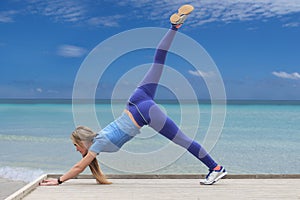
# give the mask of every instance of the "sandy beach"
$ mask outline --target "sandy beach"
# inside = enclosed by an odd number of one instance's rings
[[[27,183],[20,181],[13,181],[8,179],[0,178],[0,198],[1,200],[6,198],[10,195],[18,190],[27,184]]]

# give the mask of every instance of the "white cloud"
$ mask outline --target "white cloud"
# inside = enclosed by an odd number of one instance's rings
[[[283,27],[299,27],[300,25],[300,23],[298,22],[292,22],[290,23],[284,24]]]
[[[188,72],[192,75],[201,77],[206,78],[211,77],[215,74],[212,72],[206,72],[199,70],[194,70],[196,71],[189,70]]]
[[[58,49],[58,55],[65,57],[80,57],[86,54],[87,50],[81,47],[70,45],[61,45]]]
[[[242,0],[238,1],[234,0],[201,0],[203,1],[195,0],[188,1],[174,0],[163,0],[159,1],[143,0],[144,1],[136,0],[123,0],[121,5],[129,5],[138,8],[142,8],[146,7],[149,9],[140,9],[136,12],[149,12],[149,14],[153,20],[167,17],[175,11],[179,5],[186,3],[194,5],[195,9],[193,13],[194,17],[188,22],[197,25],[218,21],[227,23],[235,21],[239,21],[262,20],[274,17],[278,18],[289,14],[296,13],[300,13],[300,5],[299,0]]]
[[[38,93],[42,93],[43,91],[43,89],[41,88],[36,88],[36,90]]]
[[[93,26],[97,26],[114,27],[118,27],[119,25],[119,21],[121,21],[120,19],[124,18],[123,17],[122,15],[116,15],[112,16],[98,17],[93,17],[88,20],[88,23]]]
[[[72,0],[67,1],[63,0],[55,0],[51,1],[45,0],[28,0],[29,6],[28,4],[28,9],[31,13],[35,14],[39,14],[51,17],[53,19],[56,21],[63,22],[77,22],[82,20],[86,18],[87,9],[83,3],[80,3],[80,1]]]
[[[9,23],[14,22],[14,19],[13,18],[18,12],[14,10],[9,10],[11,11],[4,11],[0,12],[0,23]]]
[[[272,18],[280,19],[284,17],[285,27],[291,27],[299,26],[299,23],[289,21],[289,14],[300,13],[300,4],[299,0],[223,0],[163,0],[158,1],[148,0],[104,0],[100,1],[62,0],[27,0],[27,9],[33,14],[37,14],[47,16],[53,20],[58,22],[87,23],[90,25],[113,27],[117,27],[122,22],[127,20],[140,19],[156,21],[169,18],[169,16],[177,10],[179,5],[186,3],[194,5],[195,9],[193,13],[193,17],[186,22],[195,26],[215,22],[219,22],[228,23],[236,21],[266,20]],[[2,17],[0,12],[0,22],[13,20],[11,16],[4,13]],[[113,5],[111,9],[107,12],[102,6],[109,6]],[[113,12],[119,12],[116,14]]]
[[[280,71],[282,72],[272,72],[273,75],[280,78],[288,79],[292,79],[296,80],[299,79],[300,81],[300,74],[298,72],[290,73],[284,72]]]
[[[28,10],[30,10],[32,14],[38,14],[50,17],[53,20],[57,22],[67,22],[79,24],[88,24],[94,26],[117,27],[119,26],[119,21],[125,17],[117,14],[109,16],[105,15],[105,17],[101,12],[96,14],[98,16],[93,16],[93,9],[101,10],[101,8],[97,9],[97,6],[102,5],[96,2],[92,2],[76,0],[67,0],[69,1],[61,0],[51,0],[53,1],[45,0],[27,0],[29,3]]]

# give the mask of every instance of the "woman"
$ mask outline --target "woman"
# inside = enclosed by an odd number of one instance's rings
[[[184,148],[205,164],[209,169],[209,173],[204,180],[200,181],[201,184],[208,185],[213,184],[227,174],[224,168],[216,163],[204,149],[200,144],[185,135],[169,117],[164,114],[153,100],[163,69],[167,53],[178,29],[183,23],[187,17],[194,9],[192,5],[184,5],[178,9],[178,13],[173,14],[170,18],[172,25],[171,27],[159,44],[155,53],[154,62],[144,78],[129,99],[125,109],[121,116],[107,126],[97,134],[87,127],[81,126],[76,128],[72,134],[71,138],[78,151],[82,154],[83,158],[66,173],[57,179],[44,180],[40,185],[58,185],[76,176],[84,170],[89,165],[92,172],[98,183],[105,184],[111,183],[106,179],[99,166],[96,157],[101,152],[114,152],[119,150],[123,144],[129,141],[140,132],[140,128],[146,124],[170,140]]]

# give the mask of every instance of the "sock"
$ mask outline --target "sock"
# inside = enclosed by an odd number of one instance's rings
[[[218,171],[222,168],[220,167],[222,166],[218,165],[212,170],[217,171]]]

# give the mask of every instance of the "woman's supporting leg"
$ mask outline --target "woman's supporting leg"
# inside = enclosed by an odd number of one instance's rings
[[[169,117],[165,115],[157,105],[153,102],[151,107],[149,110],[149,115],[144,117],[149,121],[149,126],[151,127],[162,135],[164,136],[175,143],[186,149],[197,158],[201,161],[211,170],[212,170],[218,165],[210,156],[206,151],[199,143],[194,140],[193,140],[183,133],[175,123]],[[142,113],[145,114],[147,113]]]

